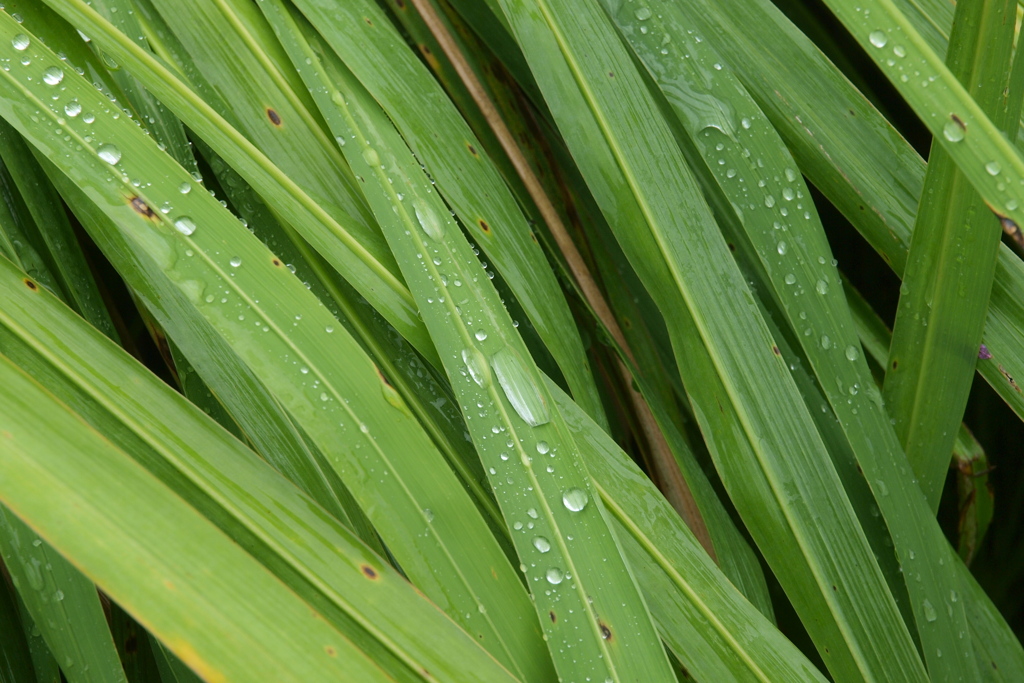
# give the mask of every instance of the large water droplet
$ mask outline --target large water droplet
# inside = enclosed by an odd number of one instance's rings
[[[1001,167],[999,163],[995,161],[991,161],[986,164],[985,169],[991,176],[995,176],[999,174],[1001,170]]]
[[[828,285],[826,281],[819,279],[816,283],[816,291],[821,295],[827,294],[828,290]]]
[[[363,150],[362,155],[365,162],[370,166],[375,168],[380,166],[380,159],[376,149],[369,147]]]
[[[106,162],[113,165],[119,162],[121,158],[121,151],[113,144],[108,143],[102,145],[97,149],[97,153],[100,158]]]
[[[652,10],[648,7],[641,7],[636,10],[634,14],[637,19],[643,21],[649,19],[652,15]]]
[[[475,331],[474,337],[479,341],[485,341],[488,336],[486,332],[482,330]]]
[[[538,453],[542,455],[550,453],[550,447],[547,442],[542,440],[537,442],[536,448]]]
[[[533,377],[527,370],[519,356],[512,349],[505,347],[491,357],[491,366],[506,397],[522,420],[531,426],[538,426],[550,422],[550,414],[545,401]]]
[[[435,241],[440,241],[444,238],[445,228],[443,222],[434,210],[427,202],[422,199],[417,197],[412,202],[413,208],[418,221],[425,233]]]
[[[764,203],[766,207],[771,208],[775,206],[776,200],[771,194],[765,197]]]
[[[851,345],[846,347],[845,354],[848,360],[852,361],[856,361],[859,356],[859,351],[855,346]]]
[[[51,66],[46,69],[43,74],[43,81],[49,85],[57,85],[63,80],[64,74],[60,68],[56,66]]]
[[[922,606],[925,619],[929,622],[933,622],[937,620],[937,615],[936,611],[934,607],[928,599],[924,599]]]
[[[467,348],[462,351],[462,358],[473,381],[478,385],[482,387],[488,386],[490,381],[490,372],[486,360],[481,352],[474,348]]]
[[[553,566],[552,568],[548,569],[546,573],[546,578],[548,582],[554,585],[560,584],[564,578],[564,574],[562,570]]]
[[[30,40],[28,36],[23,33],[19,33],[13,37],[12,41],[12,45],[15,49],[19,51],[23,51],[28,48],[30,44]]]
[[[191,190],[191,184],[186,181],[181,183],[178,187],[178,191],[182,194],[188,194]]]
[[[75,117],[79,115],[82,111],[82,107],[80,103],[73,100],[65,105],[64,109],[67,116],[71,117]]]
[[[576,512],[583,510],[589,502],[589,496],[583,489],[577,488],[571,488],[564,492],[563,497],[563,503],[568,510]]]
[[[944,137],[951,142],[957,142],[963,140],[965,133],[962,125],[954,121],[948,121],[943,128]]]
[[[784,279],[786,284],[794,285],[797,279],[794,273],[788,273]]]
[[[235,268],[239,267],[242,263],[241,257],[235,257],[231,258],[229,262],[230,266]]]
[[[551,546],[549,540],[542,536],[537,536],[532,541],[534,546],[538,551],[542,553],[546,553],[550,551]]]
[[[193,220],[187,216],[181,216],[174,221],[174,225],[177,230],[184,235],[190,235],[195,232],[196,226]]]
[[[869,40],[872,45],[878,48],[884,47],[888,41],[887,35],[882,30],[877,30],[869,33]]]

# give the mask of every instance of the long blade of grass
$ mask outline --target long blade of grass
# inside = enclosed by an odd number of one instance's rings
[[[0,340],[12,359],[77,410],[79,415],[150,471],[284,581],[292,591],[317,608],[320,613],[378,661],[390,671],[429,672],[454,680],[510,680],[508,674],[481,648],[404,579],[314,503],[275,473],[270,467],[116,347],[105,341],[51,298],[27,287],[25,276],[0,261],[0,287],[4,303],[0,310]]]
[[[104,114],[102,96],[72,74],[65,74],[60,90],[35,79],[27,68],[3,72],[0,112],[63,170],[111,221],[88,226],[94,238],[134,289],[142,294],[165,330],[187,324],[212,325],[303,428],[345,482],[407,574],[429,596],[506,663],[535,660],[545,653],[528,599],[505,556],[439,453],[367,356],[292,273],[212,197],[203,191],[181,195],[177,188],[190,177],[131,122]],[[87,123],[79,118],[67,121],[60,137],[32,122],[31,115],[52,122],[64,99],[75,96],[96,118]],[[26,50],[37,70],[58,60],[36,40]],[[26,28],[4,15],[0,15],[0,46]],[[64,156],[64,145],[80,145],[92,153]],[[135,188],[130,178],[147,178],[146,187]],[[168,215],[152,208],[166,204],[172,205]]]
[[[523,48],[560,128],[626,252],[670,321],[677,353],[707,439],[739,438],[742,450],[729,450],[730,461],[740,453],[747,459],[721,473],[749,524],[753,517],[767,518],[766,506],[780,532],[759,538],[763,552],[774,556],[773,568],[786,579],[795,594],[798,586],[816,585],[816,593],[799,596],[818,616],[813,622],[832,637],[819,639],[819,648],[838,677],[883,676],[896,665],[907,678],[923,678],[921,663],[819,437],[781,358],[774,354],[771,339],[703,199],[696,195],[693,176],[673,151],[674,143],[630,60],[600,10],[575,2],[501,2]],[[790,533],[797,543],[799,558],[780,557],[770,545]],[[757,497],[744,498],[736,477],[764,482]],[[725,410],[735,411],[722,432],[709,422]],[[704,377],[689,376],[685,361],[704,364]],[[691,356],[683,348],[692,339]],[[841,632],[842,647],[833,640]],[[844,557],[833,554],[841,546]]]
[[[15,683],[16,682],[37,683],[36,676],[18,609],[15,593],[9,589],[4,572],[0,572],[0,681]]]
[[[6,359],[0,356],[0,430],[4,457],[0,459],[0,499],[119,603],[130,610],[177,654],[207,678],[290,681],[338,680],[349,675],[368,681],[384,681],[390,678],[252,558],[121,451],[111,445]],[[258,617],[269,612],[276,616],[272,625]]]
[[[583,676],[598,680],[672,680],[672,675],[644,603],[625,564],[572,439],[510,317],[465,236],[445,214],[445,206],[398,131],[367,90],[353,79],[336,84],[341,96],[334,98],[343,117],[335,123],[349,143],[345,148],[351,166],[366,180],[365,192],[413,292],[443,362],[510,531],[556,667],[562,677]]]
[[[354,236],[352,222],[337,217],[320,206],[296,183],[205,102],[169,69],[106,21],[81,0],[54,3],[54,8],[101,44],[123,67],[128,69],[182,121],[228,161],[281,217],[298,231],[419,350],[429,358],[436,357],[426,332],[418,318],[408,290],[391,272],[387,265],[377,260]],[[185,180],[190,191],[194,180]]]
[[[737,79],[723,66],[714,48],[688,36],[686,9],[679,4],[652,2],[650,17],[620,8],[613,16],[660,86],[737,217],[765,269],[773,293],[801,345],[839,422],[888,526],[909,592],[924,652],[935,677],[938,670],[947,670],[948,653],[958,648],[970,653],[959,635],[969,630],[963,608],[949,604],[949,594],[959,585],[952,551],[906,466],[899,445],[858,344],[857,334],[842,293],[829,245],[807,190],[786,148]],[[954,607],[941,629],[933,627],[936,605]],[[671,49],[665,48],[664,36],[670,36]]]
[[[59,661],[65,677],[72,683],[123,683],[127,681],[106,621],[95,586],[62,556],[40,539],[18,518],[0,505],[0,552],[24,604],[51,651]]]

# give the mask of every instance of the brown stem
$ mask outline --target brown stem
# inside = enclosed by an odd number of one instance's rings
[[[630,362],[635,366],[635,358],[608,304],[566,229],[559,215],[482,85],[429,0],[410,0],[450,61],[501,145],[538,209],[584,297],[598,319]],[[617,362],[619,372],[630,396],[630,400],[652,457],[655,478],[667,498],[712,558],[717,559],[709,532],[677,463],[643,395],[634,388],[632,375],[625,362],[620,357]]]

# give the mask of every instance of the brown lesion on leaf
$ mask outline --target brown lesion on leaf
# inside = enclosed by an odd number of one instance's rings
[[[613,639],[613,635],[611,630],[609,626],[603,622],[599,621],[599,627],[602,639],[609,641]]]
[[[272,265],[276,267],[280,267],[284,265],[283,264],[281,260],[275,257],[272,260]]]
[[[374,26],[373,21],[368,17],[363,17],[364,22],[369,26]]]
[[[483,233],[487,235],[491,235],[491,228],[487,222],[487,221],[480,219],[478,221],[478,225]]]
[[[129,206],[137,213],[148,220],[157,221],[158,217],[156,213],[142,198],[137,195],[131,195],[128,199]]]
[[[468,151],[475,157],[479,158],[479,154],[474,145],[468,142],[467,141],[466,146]]]
[[[777,345],[773,345],[772,350],[774,355],[777,356],[781,357],[781,353]]]
[[[39,285],[32,280],[28,278],[23,278],[23,282],[27,288],[35,292],[39,292]]]
[[[280,127],[282,124],[282,120],[279,114],[273,108],[267,107],[266,112],[267,116],[271,123],[276,127]]]
[[[407,6],[406,5],[405,0],[395,0],[395,4],[398,10],[405,10]]]
[[[376,365],[374,365],[375,370],[379,378],[384,385],[388,387],[394,388],[392,384]]]
[[[331,657],[337,657],[337,650],[332,646],[328,645],[324,647],[324,649],[326,654]]]
[[[439,73],[441,70],[441,64],[428,45],[420,43],[417,46],[431,70],[435,73]]]
[[[552,610],[553,611],[549,611],[549,618],[552,623],[556,623],[557,619],[555,612]]]
[[[368,565],[363,564],[360,568],[361,571],[365,577],[371,580],[376,580],[380,577],[376,570]]]
[[[1012,376],[1006,371],[1002,364],[998,365],[998,369],[1014,390],[1018,393],[1022,393],[1020,388]]]

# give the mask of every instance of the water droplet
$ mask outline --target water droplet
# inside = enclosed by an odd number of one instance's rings
[[[764,203],[766,207],[771,208],[775,206],[776,200],[771,194],[765,197]]]
[[[933,622],[937,620],[937,615],[936,611],[934,607],[928,599],[924,599],[922,606],[925,619],[929,622]]]
[[[986,164],[985,169],[991,176],[995,176],[999,174],[1001,170],[1001,167],[999,163],[995,161],[991,161]]]
[[[180,184],[178,188],[179,192],[184,195],[189,193],[191,189],[191,184],[186,181]]]
[[[478,330],[474,335],[474,336],[478,341],[482,341],[486,340],[488,336],[486,332],[482,330]]]
[[[362,151],[362,156],[365,162],[370,166],[375,168],[380,166],[380,159],[376,150],[372,147],[368,147]]]
[[[902,58],[906,56],[906,52],[905,48],[901,45],[897,45],[893,47],[893,52],[897,57]]]
[[[852,361],[856,361],[859,356],[859,351],[855,346],[851,345],[846,347],[845,354],[848,360]]]
[[[827,350],[827,349],[831,348],[832,342],[828,335],[823,334],[820,339],[820,343],[822,348]]]
[[[550,414],[546,403],[533,377],[528,371],[519,357],[512,349],[506,347],[497,352],[491,359],[491,366],[506,397],[522,420],[531,426],[535,427],[550,422]]]
[[[796,172],[790,168],[786,168],[784,172],[786,178],[788,182],[795,182],[797,177]]]
[[[780,255],[785,255],[787,251],[787,245],[785,241],[780,241],[777,245],[777,250]]]
[[[30,43],[29,37],[23,33],[19,33],[12,38],[12,46],[19,51],[23,51],[29,47]]]
[[[102,145],[97,149],[97,153],[100,158],[106,162],[113,165],[119,162],[121,158],[121,151],[113,144],[108,143]]]
[[[434,517],[433,511],[429,508],[424,508],[423,513],[428,523],[433,521]]]
[[[741,119],[741,126],[745,129],[749,129],[751,126],[751,121],[749,118],[745,117]]]
[[[648,7],[641,7],[636,10],[634,14],[637,19],[643,21],[649,19],[652,15],[652,10]]]
[[[472,379],[478,385],[482,387],[488,386],[490,381],[490,372],[483,354],[474,348],[467,348],[462,351],[462,358]]]
[[[828,285],[826,281],[819,279],[816,283],[816,291],[821,295],[825,295],[828,291]]]
[[[545,441],[538,441],[536,448],[539,454],[543,455],[550,453],[550,448],[549,444]]]
[[[196,228],[194,221],[189,216],[181,216],[174,221],[175,228],[182,234],[187,236],[193,234]]]
[[[869,33],[869,40],[872,45],[878,48],[884,47],[888,41],[887,35],[882,30],[877,30]]]
[[[549,583],[555,585],[560,584],[564,578],[564,574],[562,570],[556,567],[552,567],[546,571],[546,578]]]
[[[425,233],[435,241],[440,241],[444,238],[445,229],[444,225],[434,210],[427,202],[418,197],[413,199],[412,204],[417,219]]]
[[[888,495],[888,491],[887,486],[883,480],[877,479],[875,481],[877,493],[883,497]],[[911,553],[911,559],[913,559],[913,555]]]
[[[57,601],[61,601],[64,599],[65,595],[62,590],[57,590],[54,595],[55,600]]]
[[[1018,203],[1015,199],[1010,199],[1004,204],[1005,208],[1009,211],[1015,211],[1018,207]]]
[[[229,262],[230,266],[235,268],[240,267],[240,266],[242,262],[241,258],[236,256],[232,258]]]
[[[958,595],[956,591],[951,589],[950,594],[950,601],[954,603],[958,602]]]
[[[551,546],[550,545],[549,540],[542,536],[538,536],[533,539],[533,544],[536,549],[541,553],[545,553],[549,552]]]
[[[790,273],[786,275],[784,279],[786,284],[790,285],[795,284],[797,278],[796,278],[795,274],[791,273]]]
[[[589,496],[583,489],[577,488],[572,488],[564,492],[563,497],[563,503],[568,510],[576,512],[583,510],[589,502]]]
[[[79,115],[82,110],[82,107],[80,103],[74,100],[65,105],[64,109],[67,116],[71,117],[75,117]]]
[[[947,121],[943,128],[944,137],[951,142],[957,142],[964,139],[964,130],[961,125],[954,121]]]
[[[63,80],[64,74],[60,68],[56,66],[51,66],[46,69],[43,74],[43,81],[49,85],[57,85]]]

